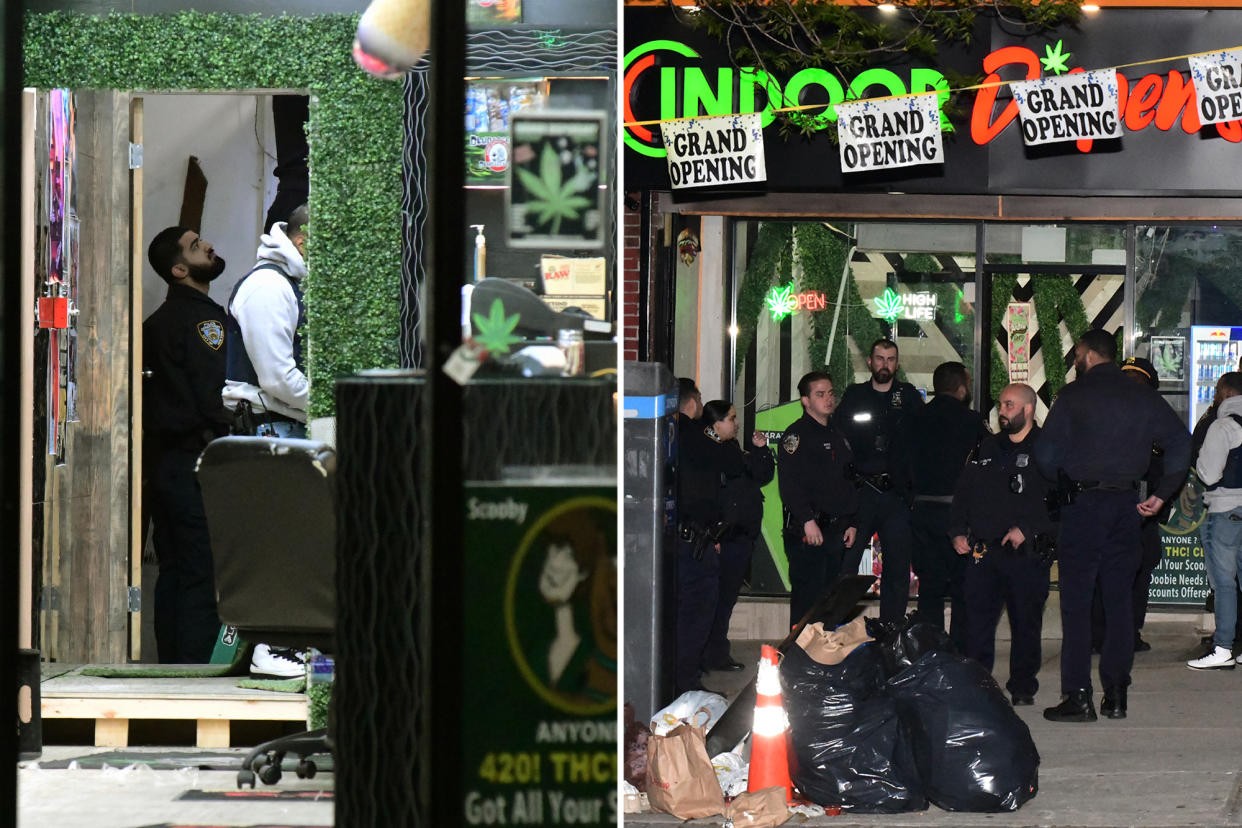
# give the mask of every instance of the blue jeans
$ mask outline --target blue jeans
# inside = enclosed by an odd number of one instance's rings
[[[1232,649],[1236,630],[1238,606],[1235,580],[1242,569],[1242,506],[1227,512],[1210,512],[1202,525],[1202,539],[1204,544],[1206,569],[1214,594],[1216,627],[1214,638],[1216,646]]]

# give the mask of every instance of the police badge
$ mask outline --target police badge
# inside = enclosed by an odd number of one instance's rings
[[[800,443],[800,437],[794,433],[785,437],[782,444],[785,451],[790,454],[795,453]]]
[[[224,330],[222,325],[219,321],[213,320],[209,320],[198,323],[197,329],[201,339],[214,350],[219,350],[224,342]]]
[[[894,390],[891,396],[891,406],[894,408],[901,408],[903,403],[901,389],[894,389]]]

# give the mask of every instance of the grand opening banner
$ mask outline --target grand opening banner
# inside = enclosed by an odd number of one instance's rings
[[[942,45],[935,66],[906,60],[840,74],[813,67],[782,73],[734,63],[724,46],[701,30],[684,24],[665,7],[625,7],[625,48],[622,82],[626,185],[630,189],[670,189],[668,166],[659,127],[646,122],[747,113],[758,113],[766,146],[766,183],[754,187],[771,192],[1045,193],[1107,195],[1241,196],[1242,187],[1242,118],[1211,123],[1201,119],[1200,88],[1184,55],[1232,49],[1242,42],[1242,9],[1113,9],[1085,17],[1075,26],[1033,36],[1014,34],[980,19],[970,46]],[[828,130],[839,127],[836,106],[851,100],[925,94],[941,104],[943,162],[846,173]],[[1027,147],[1009,83],[1085,73],[1115,67],[1117,137],[1106,140],[1075,139]],[[807,116],[791,134],[782,134],[776,109],[806,106]],[[952,74],[981,78],[983,88],[950,93]]]

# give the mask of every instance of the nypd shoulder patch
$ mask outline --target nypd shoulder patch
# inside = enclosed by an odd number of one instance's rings
[[[214,350],[219,350],[224,342],[224,331],[223,326],[218,320],[206,320],[198,324],[197,329],[201,339]]]
[[[785,437],[782,442],[782,446],[787,453],[791,454],[795,453],[800,443],[800,437],[796,434],[790,434]]]

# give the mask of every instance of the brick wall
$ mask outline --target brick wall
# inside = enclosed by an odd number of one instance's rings
[[[622,357],[626,362],[639,360],[639,288],[643,269],[640,262],[641,240],[641,210],[631,210],[628,206],[623,209],[623,228],[621,292]],[[633,203],[639,201],[642,196],[633,192],[625,201]]]

